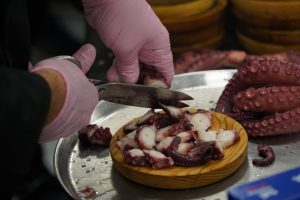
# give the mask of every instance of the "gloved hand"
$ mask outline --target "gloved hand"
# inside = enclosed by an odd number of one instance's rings
[[[147,65],[153,66],[155,70],[164,76],[168,84],[170,84],[174,75],[173,57],[170,47],[169,34],[167,30],[162,24],[159,19],[155,14],[149,4],[144,0],[82,0],[87,21],[97,32],[106,46],[112,50],[115,56],[115,59],[112,66],[107,73],[107,80],[117,82],[136,83],[139,76],[139,61]]]
[[[70,135],[81,128],[89,124],[90,118],[95,107],[98,101],[98,93],[96,88],[88,80],[84,73],[88,71],[94,61],[96,54],[95,48],[91,44],[86,44],[79,49],[73,56],[82,64],[82,70],[73,63],[67,60],[55,58],[51,58],[43,60],[35,65],[35,67],[30,71],[38,73],[42,70],[53,70],[59,73],[64,80],[66,91],[65,97],[62,108],[54,120],[44,127],[39,139],[40,143],[46,142]]]

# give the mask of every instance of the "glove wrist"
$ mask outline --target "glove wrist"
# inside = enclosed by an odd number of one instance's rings
[[[66,85],[64,80],[60,73],[52,69],[41,69],[34,72],[39,75],[46,80],[50,88],[51,95],[51,99],[48,113],[45,124],[46,125],[50,124],[58,115],[59,113],[62,109],[65,101],[66,95]]]

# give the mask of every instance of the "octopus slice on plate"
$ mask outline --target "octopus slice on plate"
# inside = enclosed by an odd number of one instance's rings
[[[141,149],[134,148],[124,152],[124,155],[125,161],[127,164],[131,164],[137,166],[145,166],[146,164],[146,157],[144,153]]]
[[[149,126],[143,126],[138,129],[136,133],[136,140],[138,144],[141,149],[153,149],[153,148],[156,144],[155,140],[156,132],[156,127],[153,125]]]
[[[158,151],[152,150],[143,150],[146,155],[148,161],[152,168],[157,169],[158,169],[171,166],[174,165],[174,162],[172,158],[170,157],[168,157],[164,154]]]

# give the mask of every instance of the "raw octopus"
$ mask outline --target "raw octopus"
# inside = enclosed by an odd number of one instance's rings
[[[79,130],[79,140],[86,144],[91,145],[109,146],[110,142],[112,138],[112,135],[109,128],[107,127],[105,128],[101,126],[102,127],[99,127],[95,124],[90,124],[80,129],[82,130]]]
[[[265,166],[269,165],[273,163],[275,159],[275,155],[273,151],[272,147],[264,144],[259,144],[257,147],[258,155],[264,159],[255,159],[252,161],[253,165],[260,166]]]
[[[281,61],[285,61],[300,64],[300,52],[292,51],[287,51],[279,53],[260,55],[261,56],[255,55],[247,55],[246,52],[238,50],[227,50],[223,51],[210,49],[203,49],[196,51],[189,51],[184,53],[177,58],[174,63],[175,71],[176,74],[191,72],[207,70],[226,69],[230,68],[235,69],[239,68],[244,62],[245,60],[254,57],[274,58]]]
[[[222,159],[224,156],[224,149],[240,140],[237,130],[222,130],[216,131],[210,130],[212,121],[212,113],[198,108],[195,113],[188,110],[183,111],[177,108],[170,106],[160,105],[165,112],[156,112],[152,109],[150,110],[135,123],[124,126],[123,130],[126,135],[117,139],[117,145],[123,153],[125,162],[128,164],[139,166],[149,166],[155,169],[165,168],[173,165],[184,166],[196,166],[204,164],[214,159]]]
[[[271,58],[257,57],[251,57],[245,61],[225,87],[217,103],[216,111],[226,114],[234,118],[241,123],[246,130],[249,136],[265,136],[286,134],[300,131],[300,66],[298,64]]]
[[[203,49],[198,51],[187,52],[181,55],[175,62],[175,69],[176,73],[227,68],[236,68],[237,72],[228,83],[218,100],[216,107],[216,111],[228,115],[241,123],[246,130],[249,136],[265,136],[286,134],[300,131],[300,52],[292,51],[287,51],[278,53],[261,55],[248,55],[243,51],[232,50],[226,51],[221,51],[209,49]]]

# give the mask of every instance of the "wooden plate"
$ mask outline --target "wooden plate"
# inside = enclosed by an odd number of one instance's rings
[[[220,21],[215,23],[210,26],[205,27],[195,31],[183,33],[174,33],[170,32],[170,37],[171,45],[176,47],[177,46],[185,46],[199,43],[203,42],[202,43],[213,37],[217,37],[224,29],[224,23]]]
[[[290,45],[284,45],[269,43],[261,42],[253,39],[247,36],[239,31],[237,31],[237,36],[240,41],[242,45],[248,52],[256,54],[263,54],[281,52],[287,50],[293,50],[300,51],[300,44]]]
[[[157,188],[170,189],[180,189],[195,188],[213,183],[225,178],[237,170],[245,160],[247,154],[248,138],[245,130],[240,124],[231,118],[219,113],[212,112],[213,116],[212,125],[213,130],[225,129],[230,130],[234,129],[238,131],[240,135],[240,141],[233,145],[225,149],[225,157],[221,160],[213,160],[204,165],[195,167],[184,167],[174,166],[162,169],[154,169],[147,167],[139,167],[126,164],[122,153],[116,144],[117,138],[124,136],[123,127],[119,129],[112,139],[110,146],[110,151],[115,168],[123,175],[131,180],[144,185]],[[131,123],[135,122],[139,119],[134,119]]]
[[[221,21],[223,20],[223,15],[227,6],[228,2],[227,0],[216,0],[216,2],[214,6],[206,12],[185,18],[179,18],[173,19],[171,18],[166,20],[162,20],[162,23],[165,25],[169,32],[177,33],[184,32],[188,32],[198,30],[205,27]]]
[[[260,17],[266,17],[272,19],[272,18],[293,19],[297,18],[298,20],[300,17],[300,1],[268,1],[250,0],[244,1],[246,0],[231,0],[232,3],[235,7],[243,12],[253,14],[253,16]]]
[[[170,5],[184,3],[195,1],[196,0],[147,0],[147,2],[151,5]]]
[[[232,9],[234,14],[237,18],[243,22],[254,25],[260,27],[270,28],[275,29],[296,29],[300,27],[300,1],[279,1],[273,2],[275,1],[250,0],[244,1],[246,0],[231,0]]]
[[[208,10],[213,6],[214,2],[214,0],[197,0],[189,2],[190,1],[188,1],[184,3],[170,5],[156,6],[152,6],[152,8],[157,15],[161,20],[176,19],[184,18],[195,15],[204,13],[204,12]]]
[[[180,46],[172,46],[172,51],[175,56],[177,56],[184,52],[188,51],[201,49],[204,48],[208,48],[217,49],[222,44],[224,37],[225,34],[224,31],[221,31],[219,34],[214,36],[210,38],[207,38],[207,40],[202,42],[196,43],[190,45]]]
[[[296,44],[300,44],[300,29],[296,30],[273,30],[256,27],[251,26],[247,26],[243,24],[239,24],[238,26],[240,31],[246,35],[256,40],[269,43],[278,44],[289,45]]]

